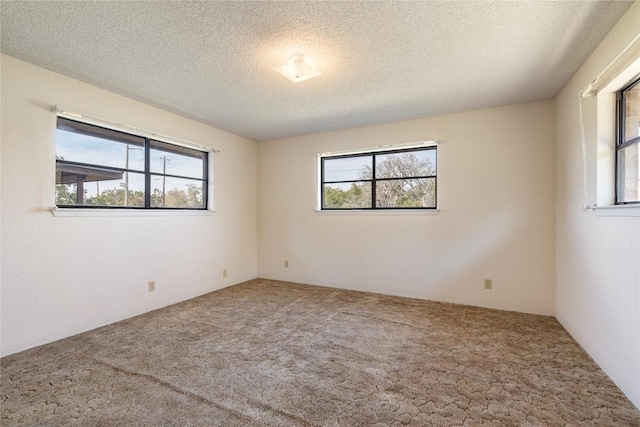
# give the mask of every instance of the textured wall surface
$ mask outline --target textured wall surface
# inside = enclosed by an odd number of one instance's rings
[[[583,211],[583,177],[578,98],[580,91],[598,75],[638,33],[640,18],[640,3],[636,2],[557,98],[556,173],[557,186],[556,205],[556,317],[638,407],[640,407],[640,217],[602,217],[592,211]],[[589,168],[587,188],[591,201],[595,200],[596,182],[607,177],[596,176],[596,126],[595,98],[584,100],[586,138]]]
[[[2,355],[61,338],[114,321],[256,277],[257,253],[257,148],[254,142],[79,82],[2,55],[2,280],[1,285]],[[55,138],[56,116],[49,110],[55,104],[85,114],[218,148],[222,151],[214,156],[214,193],[216,213],[206,216],[165,215],[161,216],[54,217],[48,209],[53,203],[55,168]],[[156,280],[156,292],[149,293],[146,286],[149,280]],[[228,269],[229,277],[222,279],[222,269]]]
[[[554,183],[554,106],[552,100],[469,112],[259,143],[259,276],[263,277],[489,307],[552,315],[554,311],[554,240],[553,205]],[[418,141],[438,139],[438,203],[441,210],[437,215],[412,212],[340,213],[315,213],[316,191],[314,178],[317,154],[330,151]],[[493,290],[483,289],[484,278],[493,279]],[[289,268],[284,268],[284,260],[289,260]]]

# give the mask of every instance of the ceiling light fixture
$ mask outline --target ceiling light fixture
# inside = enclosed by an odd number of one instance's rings
[[[305,60],[305,56],[299,53],[291,56],[286,63],[279,67],[275,67],[272,69],[283,75],[295,83],[300,82],[323,74],[316,70]]]

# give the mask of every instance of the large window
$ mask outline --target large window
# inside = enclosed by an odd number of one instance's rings
[[[418,148],[329,156],[320,157],[321,177],[321,210],[379,209],[436,209],[436,146]]]
[[[56,206],[61,207],[95,207],[152,209],[157,208],[184,209],[207,209],[208,152],[201,151],[59,117],[57,122],[56,143]]]
[[[616,152],[616,200],[617,204],[640,203],[640,163],[639,159],[640,143],[640,77],[636,77],[633,81],[619,91],[617,96],[618,122]]]

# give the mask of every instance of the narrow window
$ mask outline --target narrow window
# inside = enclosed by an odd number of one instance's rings
[[[640,77],[637,77],[617,93],[617,133],[616,156],[616,203],[620,204],[635,203],[640,203],[640,163],[639,159],[640,143]]]
[[[326,210],[374,209],[436,209],[436,146],[429,147],[321,157],[321,209]]]
[[[179,208],[203,209],[206,205],[205,194],[206,196],[207,153],[158,141],[150,140],[150,181],[151,198],[150,203],[152,207]]]
[[[56,145],[56,203],[57,207],[92,208],[139,208],[206,209],[208,157],[206,152],[59,117],[57,122]]]

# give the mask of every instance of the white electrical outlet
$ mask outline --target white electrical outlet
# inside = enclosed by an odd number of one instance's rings
[[[492,288],[492,279],[485,279],[484,282],[484,288],[488,290],[491,290]]]
[[[284,261],[284,266],[285,268],[289,268],[289,261],[287,260]]]
[[[223,278],[226,278],[227,276],[227,271],[225,268],[222,273]]]
[[[156,282],[154,281],[149,281],[148,284],[148,291],[151,292],[155,291]]]

